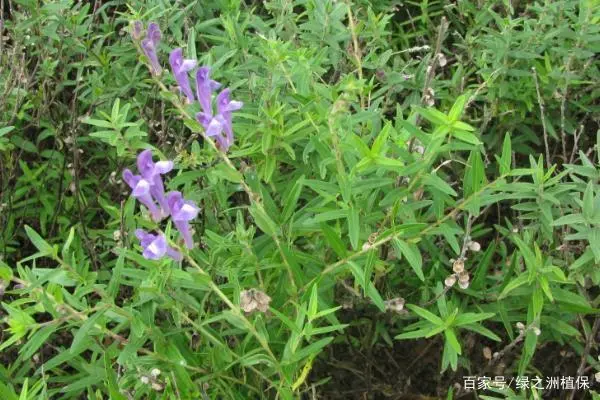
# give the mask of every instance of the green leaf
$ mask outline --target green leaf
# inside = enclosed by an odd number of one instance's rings
[[[449,328],[443,331],[446,339],[449,343],[451,347],[455,350],[457,354],[461,355],[461,346],[455,333],[453,329]]]
[[[352,246],[354,250],[358,249],[359,242],[360,226],[359,214],[359,210],[354,207],[350,207],[347,220],[348,220],[349,238]]]
[[[424,108],[419,106],[415,106],[415,108],[419,114],[420,114],[426,119],[430,122],[436,125],[449,125],[450,121],[447,116],[443,113],[433,108]]]
[[[19,351],[21,358],[27,360],[31,358],[46,341],[60,326],[57,324],[52,324],[44,327],[40,329],[32,336],[28,339],[26,343]]]
[[[461,327],[462,329],[466,329],[472,331],[489,338],[494,341],[501,342],[502,340],[500,337],[488,329],[478,324],[471,324],[469,325],[462,325]]]
[[[588,240],[590,248],[594,254],[594,258],[596,263],[600,263],[600,227],[594,227],[594,228],[590,230]]]
[[[570,214],[561,217],[552,222],[552,226],[572,225],[577,224],[585,224],[586,220],[582,214]]]
[[[418,306],[412,304],[408,304],[406,307],[413,311],[416,314],[427,320],[435,325],[441,326],[445,325],[442,319],[429,311]]]
[[[429,333],[432,329],[419,329],[419,330],[408,332],[403,333],[396,336],[395,335],[395,339],[401,340],[408,339],[423,338],[428,337]]]
[[[587,185],[586,189],[584,193],[583,202],[583,214],[586,220],[592,222],[595,211],[594,202],[594,193],[593,184],[591,180],[590,180]]]
[[[425,185],[430,186],[442,192],[452,196],[457,196],[457,194],[451,186],[444,180],[435,174],[429,174],[424,177],[423,181]]]
[[[113,127],[112,123],[108,121],[94,119],[87,117],[82,120],[83,123],[91,125],[102,128],[108,128],[112,129]]]
[[[504,298],[513,290],[527,283],[529,279],[528,274],[523,273],[516,278],[510,281],[504,288],[498,298],[498,300],[500,300]]]
[[[452,136],[464,142],[475,145],[477,146],[482,144],[478,137],[473,133],[466,131],[460,130],[456,130],[456,129],[452,131]]]
[[[339,258],[345,258],[347,255],[347,251],[346,246],[342,240],[341,240],[339,235],[330,227],[324,223],[320,223],[321,231],[324,235],[328,245],[333,249]]]
[[[512,154],[510,134],[506,133],[503,144],[502,153],[500,160],[500,174],[503,175],[510,173],[512,162]]]
[[[284,208],[283,207],[282,220],[287,221],[293,214],[295,210],[301,193],[303,188],[305,175],[303,175],[297,179],[292,188],[285,196],[282,203]]]
[[[317,285],[313,284],[310,297],[308,311],[308,316],[309,320],[312,320],[317,313],[318,311],[318,294]]]
[[[381,312],[385,312],[385,303],[379,292],[376,288],[374,284],[372,282],[368,282],[367,287],[366,293],[369,298],[370,298],[374,305],[376,305]]]
[[[453,325],[458,326],[470,324],[491,318],[496,314],[494,313],[464,313],[459,315],[458,315],[454,321]]]
[[[255,206],[257,204],[253,204],[249,207],[249,211],[253,218],[257,226],[264,232],[268,235],[273,236],[277,236],[278,229],[277,226],[271,218],[267,215],[262,207]]]
[[[240,183],[242,180],[242,174],[238,171],[232,168],[225,163],[221,163],[211,170],[211,174],[234,183]]]
[[[71,227],[68,237],[61,251],[61,254],[63,258],[64,259],[68,258],[68,251],[73,240],[75,231],[74,227]]]
[[[450,111],[448,115],[450,121],[458,121],[460,118],[463,112],[468,99],[470,97],[470,93],[466,93],[462,95],[461,95],[457,98]]]
[[[86,344],[87,340],[98,319],[103,315],[106,310],[104,309],[97,312],[92,316],[87,318],[87,319],[82,325],[76,333],[73,338],[70,349],[70,353],[79,353]]]
[[[425,281],[424,275],[422,269],[422,257],[419,249],[417,245],[410,243],[410,244],[398,238],[393,238],[392,243],[397,252],[403,255],[407,260],[414,271],[421,281]]]
[[[282,365],[286,365],[293,364],[311,355],[315,355],[319,353],[321,349],[329,344],[333,339],[333,337],[327,337],[319,340],[309,345],[294,353],[290,358],[290,359],[281,363]]]
[[[42,255],[53,255],[54,251],[53,247],[48,243],[33,229],[27,225],[25,225],[25,230],[28,237],[33,244],[38,250]]]

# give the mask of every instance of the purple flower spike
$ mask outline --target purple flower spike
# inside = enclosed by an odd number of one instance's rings
[[[183,58],[183,51],[181,48],[177,48],[170,53],[169,60],[173,74],[179,86],[180,92],[185,95],[191,104],[194,100],[194,96],[190,84],[188,76],[188,72],[195,68],[196,64],[196,60],[186,59]]]
[[[136,237],[140,240],[140,244],[143,248],[143,252],[142,254],[144,258],[152,260],[157,260],[163,257],[165,254],[176,261],[182,261],[182,255],[176,250],[168,245],[165,236],[161,233],[157,235],[151,234],[141,229],[137,229],[135,232]]]
[[[221,124],[222,124],[225,135],[224,144],[222,148],[223,151],[227,151],[233,143],[232,116],[232,112],[241,109],[243,105],[243,103],[239,101],[234,101],[230,100],[230,89],[227,88],[221,91],[217,97],[217,109],[218,113],[222,118]]]
[[[141,42],[141,46],[146,56],[149,60],[151,64],[151,70],[152,74],[156,75],[160,75],[162,71],[156,52],[156,49],[161,39],[161,34],[159,26],[155,23],[150,23],[147,31],[146,38]]]
[[[193,201],[184,200],[180,191],[172,191],[167,194],[167,198],[172,219],[176,227],[182,236],[186,246],[189,249],[193,248],[193,241],[189,223],[192,220],[198,215],[199,209]]]
[[[157,207],[150,193],[151,183],[139,175],[135,175],[128,169],[123,170],[123,180],[132,188],[132,196],[146,206],[155,221],[159,221],[162,217],[161,212]]]
[[[212,93],[221,86],[219,83],[211,79],[210,78],[210,67],[202,67],[197,70],[196,75],[196,88],[198,100],[200,104],[204,114],[212,118]]]
[[[169,206],[165,196],[163,182],[161,176],[171,171],[173,167],[173,161],[159,161],[154,163],[152,159],[152,151],[148,149],[140,153],[137,158],[137,165],[142,177],[150,184],[149,191],[151,196],[158,202],[161,207],[161,216],[165,216],[168,215]]]

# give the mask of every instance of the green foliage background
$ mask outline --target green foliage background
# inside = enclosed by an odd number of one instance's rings
[[[439,339],[440,362],[431,373],[446,377],[483,374],[489,368],[466,338],[473,338],[499,352],[511,345],[503,360],[508,375],[532,375],[544,368],[535,351],[550,344],[574,353],[577,375],[600,372],[596,354],[600,273],[599,101],[600,1],[513,1],[461,0],[456,2],[360,0],[184,1],[119,1],[95,2],[15,0],[3,4],[0,46],[0,294],[2,298],[0,346],[0,394],[1,399],[292,398],[330,392],[343,385],[321,373],[333,345],[355,347],[362,351],[418,338]],[[154,81],[129,34],[129,23],[137,20],[158,22],[164,34],[159,54],[165,68],[169,50],[183,46],[185,55],[213,68],[213,77],[225,84],[246,106],[234,115],[235,145],[225,158],[203,140],[201,128],[181,111],[195,111],[179,101],[170,72]],[[203,208],[194,228],[197,245],[182,262],[144,260],[133,232],[136,227],[155,228],[121,181],[121,170],[133,165],[137,152],[148,147],[177,164],[168,181],[168,189],[181,191]],[[241,291],[257,287],[272,298],[269,312],[246,314],[239,308]],[[468,288],[443,285],[458,259],[469,273]],[[440,377],[434,395],[453,397],[456,388]],[[534,389],[511,395],[529,399],[544,394]],[[406,308],[395,313],[391,300],[404,299]],[[361,310],[363,317],[352,319],[348,309]],[[371,396],[390,394],[374,387]]]

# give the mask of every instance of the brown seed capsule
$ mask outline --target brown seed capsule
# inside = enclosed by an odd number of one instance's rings
[[[399,313],[399,312],[403,311],[404,307],[405,301],[402,297],[399,297],[385,301],[385,303],[386,311],[390,311]]]
[[[445,286],[450,287],[452,287],[456,282],[456,276],[457,275],[453,274],[447,277],[444,282]]]
[[[525,325],[521,322],[517,322],[516,325],[517,329],[522,330],[524,330],[525,329]]]
[[[464,290],[468,288],[469,286],[469,281],[463,282],[459,281],[459,287]]]
[[[466,271],[462,271],[458,273],[457,272],[459,283],[464,283],[469,282],[470,278],[469,273]]]
[[[444,54],[443,53],[439,53],[438,56],[438,62],[440,67],[444,67],[447,63],[447,60]]]
[[[470,251],[474,252],[478,252],[481,250],[481,246],[478,242],[474,241],[470,241],[468,244],[468,247]]]
[[[246,313],[250,313],[256,310],[263,312],[267,311],[269,307],[269,303],[271,302],[271,298],[263,292],[256,289],[250,289],[240,292],[240,306]]]
[[[463,259],[459,259],[453,262],[453,271],[456,273],[460,273],[464,271],[464,261]]]
[[[491,360],[492,358],[492,352],[490,348],[486,346],[483,349],[483,355],[486,360]]]

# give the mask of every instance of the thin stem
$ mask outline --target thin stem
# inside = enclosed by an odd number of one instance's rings
[[[550,151],[549,153],[548,137],[545,116],[545,108],[541,93],[536,70],[535,67],[532,67],[532,71],[536,89],[537,96],[541,117],[542,126],[543,130],[543,135],[545,151],[546,159],[546,164],[547,168],[551,168]]]

